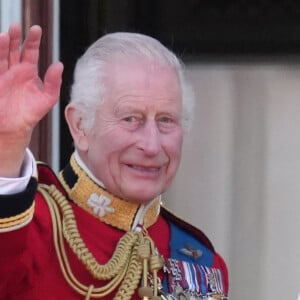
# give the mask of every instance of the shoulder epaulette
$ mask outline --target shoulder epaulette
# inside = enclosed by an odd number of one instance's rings
[[[201,230],[187,222],[182,219],[170,210],[166,208],[166,207],[162,205],[161,208],[161,215],[181,228],[186,231],[189,232],[193,235],[202,243],[209,249],[213,252],[215,252],[215,250],[210,240],[209,239]]]

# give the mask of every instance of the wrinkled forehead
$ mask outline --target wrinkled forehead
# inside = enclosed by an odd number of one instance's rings
[[[154,60],[144,59],[138,59],[135,57],[131,57],[127,59],[123,57],[117,57],[106,64],[105,71],[106,75],[104,79],[107,89],[140,90],[138,89],[147,90],[154,90],[161,91],[172,94],[176,93],[176,95],[181,94],[180,82],[179,77],[175,69],[171,66],[167,64],[158,62]]]
[[[149,78],[154,72],[157,75],[156,80],[159,81],[163,79],[158,75],[168,72],[169,76],[173,78],[174,82],[176,82],[180,87],[180,80],[178,71],[176,67],[172,65],[165,61],[157,60],[151,56],[151,58],[140,55],[123,55],[115,54],[107,60],[104,66],[104,71],[105,75],[104,78],[108,78],[113,81],[116,75],[120,72],[127,73],[128,75],[135,72],[137,73],[143,71],[149,75]]]

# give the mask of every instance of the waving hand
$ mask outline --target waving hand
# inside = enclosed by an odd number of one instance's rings
[[[33,129],[44,116],[55,104],[59,97],[63,67],[60,62],[50,65],[46,72],[44,79],[39,78],[38,69],[39,50],[42,31],[39,26],[34,26],[30,28],[23,45],[21,39],[21,27],[17,24],[12,24],[9,29],[9,33],[0,33],[0,162],[0,176],[18,176],[23,162],[25,150],[29,143]]]

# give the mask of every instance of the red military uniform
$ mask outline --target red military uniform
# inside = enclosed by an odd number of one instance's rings
[[[64,240],[63,244],[65,248],[68,265],[62,268],[63,262],[58,257],[55,240],[56,230],[53,225],[62,221],[55,222],[51,216],[49,206],[45,200],[45,192],[41,194],[41,189],[37,190],[37,180],[32,177],[25,191],[14,195],[0,196],[0,299],[29,300],[41,299],[46,300],[57,299],[94,299],[95,294],[107,293],[102,299],[113,299],[122,283],[118,283],[110,288],[105,288],[102,292],[101,287],[109,283],[111,279],[96,279],[91,273],[85,262],[89,256],[80,248],[88,249],[100,266],[105,265],[112,257],[119,242],[133,227],[137,228],[141,225],[145,235],[150,237],[153,242],[155,249],[164,259],[166,267],[158,271],[158,276],[166,292],[174,294],[178,286],[185,293],[189,293],[198,299],[205,293],[225,298],[228,292],[228,277],[226,265],[223,260],[215,251],[207,237],[199,230],[178,218],[161,206],[159,198],[143,209],[137,204],[131,203],[113,196],[99,186],[80,168],[72,157],[69,165],[60,173],[59,178],[45,165],[38,165],[38,171],[39,185],[55,185],[54,192],[59,191],[59,197],[63,197],[64,205],[69,205],[74,216],[74,224],[64,226],[71,232],[75,226],[84,244],[80,244],[77,237],[70,242]],[[73,274],[76,283],[73,287],[67,281],[64,272]],[[130,299],[139,299],[136,288]],[[63,220],[69,216],[60,210],[59,214]],[[86,290],[86,295],[80,294],[80,290]],[[76,286],[83,286],[76,290]],[[143,224],[139,224],[142,219]]]

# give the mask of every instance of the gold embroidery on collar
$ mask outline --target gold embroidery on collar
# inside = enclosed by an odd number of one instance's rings
[[[78,176],[78,180],[72,188],[69,187],[64,177],[63,171],[60,172],[58,176],[62,184],[71,200],[97,218],[106,223],[122,230],[128,231],[130,230],[135,217],[140,205],[138,204],[121,199],[111,194],[93,181],[76,162],[74,155],[71,155],[70,164],[74,172]],[[160,202],[160,198],[158,196],[152,203],[145,213],[143,226],[147,228],[154,224],[158,218]],[[100,217],[87,202],[93,194],[96,194],[98,198],[108,198],[112,202],[105,204],[107,208],[104,215]]]

